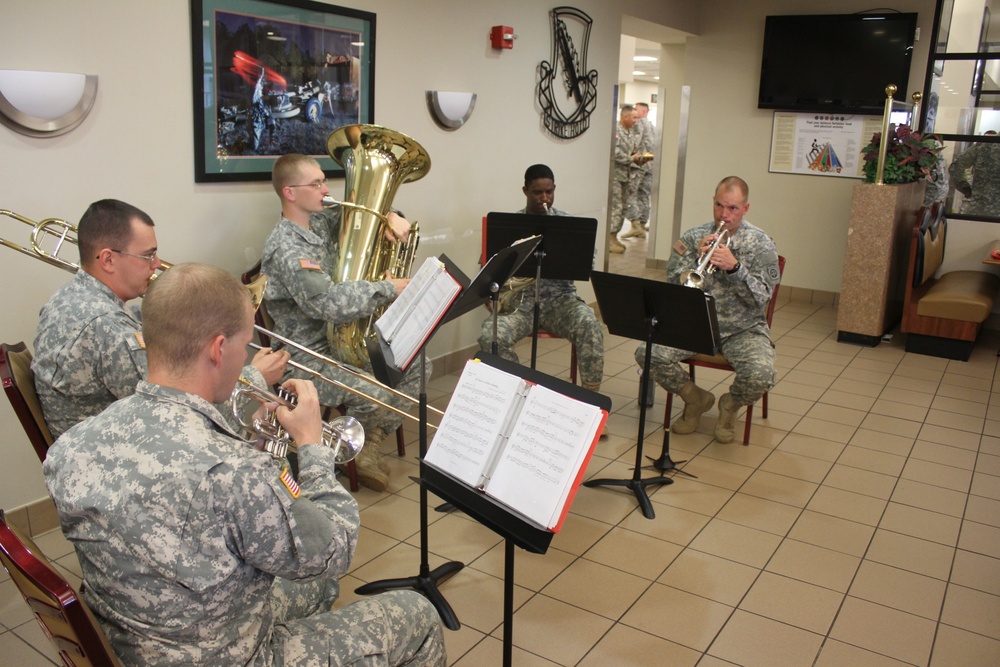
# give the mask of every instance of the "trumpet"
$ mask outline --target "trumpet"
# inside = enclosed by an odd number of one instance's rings
[[[5,215],[33,227],[30,237],[30,246],[24,247],[0,237],[0,244],[7,247],[73,273],[77,272],[80,268],[79,264],[58,256],[65,243],[78,245],[77,234],[77,226],[57,218],[47,218],[37,222],[9,210],[0,209],[0,215]],[[54,245],[51,251],[44,250],[43,244],[54,239]],[[171,263],[160,261],[160,270],[170,269]]]
[[[724,245],[728,248],[731,241],[731,236],[727,230],[721,230],[725,222],[720,222],[716,231],[717,236],[715,240],[706,252],[702,255],[696,268],[691,271],[686,271],[681,274],[681,284],[687,287],[694,287],[704,290],[707,275],[713,273],[716,267],[710,263],[712,257],[720,245]]]
[[[393,395],[404,400],[415,404],[419,403],[418,399],[385,384],[362,372],[259,325],[255,325],[255,330],[262,335],[267,336],[318,360],[326,364],[337,368],[357,378],[383,389]],[[419,418],[406,411],[389,404],[322,373],[297,362],[289,360],[288,365],[306,373],[317,379],[349,392],[403,417],[420,422]],[[443,411],[428,405],[427,410],[443,417]],[[249,346],[253,349],[260,350],[260,346],[251,342]],[[428,423],[429,427],[437,429],[437,424]]]
[[[277,459],[283,459],[294,442],[276,418],[276,411],[265,407],[272,402],[292,410],[296,404],[296,395],[282,388],[278,388],[278,395],[257,387],[241,375],[231,396],[233,418],[245,429],[254,433],[263,440],[263,449]],[[345,416],[323,423],[322,436],[322,445],[333,448],[336,464],[346,464],[355,458],[361,451],[364,446],[365,436],[363,427],[355,417]],[[237,400],[244,397],[251,399],[265,405],[264,418],[256,417],[249,423],[244,419],[240,407],[243,401]]]

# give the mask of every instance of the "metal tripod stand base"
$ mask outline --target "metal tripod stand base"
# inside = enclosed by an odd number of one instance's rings
[[[424,574],[413,577],[381,580],[369,583],[355,589],[355,593],[362,595],[371,595],[390,590],[405,589],[411,589],[421,593],[432,603],[438,612],[444,625],[450,630],[456,631],[460,629],[461,625],[453,609],[437,588],[438,584],[446,580],[463,568],[464,564],[453,560]]]

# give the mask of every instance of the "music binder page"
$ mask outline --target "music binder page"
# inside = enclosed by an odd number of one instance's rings
[[[398,365],[402,368],[408,366],[420,348],[461,290],[461,286],[447,271],[443,263],[435,257],[428,257],[403,291],[376,322],[375,327],[391,350]]]
[[[566,396],[476,360],[469,360],[424,460],[428,464],[480,490],[546,530],[559,530],[607,415],[601,408]]]

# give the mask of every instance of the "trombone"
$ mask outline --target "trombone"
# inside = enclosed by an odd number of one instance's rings
[[[266,407],[273,403],[293,410],[296,405],[296,395],[282,388],[275,394],[257,387],[241,375],[231,395],[232,413],[235,420],[245,429],[254,433],[263,440],[263,449],[277,459],[283,459],[294,442],[276,418],[276,411]],[[345,464],[351,461],[361,452],[365,442],[364,428],[355,417],[344,416],[322,424],[322,445],[333,448],[336,464]],[[265,406],[264,417],[255,417],[250,423],[243,418],[240,397],[244,397],[257,401]]]
[[[30,247],[24,247],[0,237],[0,244],[7,247],[73,273],[77,272],[80,268],[79,264],[63,258],[58,255],[66,242],[78,246],[77,235],[77,226],[57,218],[47,218],[37,222],[9,210],[0,209],[0,215],[5,215],[33,227],[30,238]],[[51,252],[45,250],[42,245],[47,241],[51,241],[55,239],[55,244]],[[171,264],[161,261],[160,271],[170,268]]]
[[[328,365],[333,366],[357,378],[386,390],[391,394],[414,404],[420,403],[417,399],[388,385],[382,383],[370,376],[272,331],[260,325],[255,324],[255,329],[258,333],[276,340]],[[289,360],[288,365],[304,372],[318,379],[370,401],[403,417],[419,422],[419,418],[403,410],[378,399],[335,379],[295,361]],[[427,410],[443,417],[443,411],[428,405]],[[249,347],[256,350],[262,349],[260,345],[250,342]],[[428,422],[428,426],[437,429],[437,425]]]

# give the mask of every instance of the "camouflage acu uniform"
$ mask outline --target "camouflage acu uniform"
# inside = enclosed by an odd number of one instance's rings
[[[87,272],[79,270],[71,282],[57,290],[40,312],[32,365],[36,389],[46,422],[54,438],[86,418],[97,414],[117,399],[132,395],[138,381],[146,376],[147,366],[145,349],[142,341],[139,309],[127,306],[112,290]],[[260,371],[248,365],[243,371],[248,380],[260,388],[266,384]]]
[[[958,156],[951,165],[950,172],[956,190],[962,192],[965,196],[960,209],[961,214],[977,215],[1000,216],[1000,143],[977,143]]]
[[[316,445],[300,447],[298,485],[287,478],[279,464],[230,431],[217,409],[198,396],[141,381],[134,394],[70,430],[50,448],[43,469],[48,489],[56,503],[63,533],[75,546],[86,586],[85,596],[123,665],[290,665],[349,664],[445,664],[442,632],[436,611],[420,594],[408,592],[372,597],[337,611],[328,611],[339,592],[337,578],[349,568],[360,527],[357,503],[336,479],[333,449]]]
[[[603,378],[604,357],[603,346],[603,329],[594,312],[578,295],[573,281],[563,280],[541,279],[540,294],[541,305],[539,319],[539,328],[571,341],[576,347],[581,381],[587,385],[600,384]],[[497,317],[497,334],[498,352],[503,358],[520,363],[513,349],[517,342],[531,334],[533,328],[535,295],[534,284],[523,291],[524,298],[516,312]],[[483,323],[479,340],[480,350],[491,352],[493,336],[493,319],[491,315]],[[550,214],[566,216],[570,214],[553,207]],[[525,213],[527,209],[522,209],[517,213]]]
[[[650,212],[650,204],[653,166],[652,162],[648,162],[641,165],[631,165],[629,175],[631,196],[629,200],[625,215],[629,220],[644,223],[649,222]],[[654,128],[649,118],[641,118],[636,121],[634,129],[638,129],[640,136],[639,146],[638,150],[644,153],[652,153],[654,146]]]
[[[765,310],[775,287],[779,281],[778,256],[774,243],[768,235],[744,219],[732,239],[730,248],[741,266],[733,275],[719,269],[707,275],[705,291],[714,297],[722,345],[721,351],[735,370],[735,378],[730,390],[734,405],[749,405],[757,401],[775,383],[774,350],[766,320]],[[651,357],[651,377],[670,392],[678,393],[690,379],[687,370],[678,363],[692,356],[694,352],[654,345]],[[715,231],[717,225],[713,222],[688,230],[675,245],[667,267],[667,282],[680,283],[680,273],[697,268],[699,240]],[[636,349],[635,358],[641,367],[645,359],[645,344]]]
[[[614,168],[612,188],[612,198],[609,231],[613,234],[617,234],[621,229],[625,214],[625,207],[629,205],[631,193],[630,184],[630,174],[633,163],[631,156],[639,150],[641,135],[637,124],[627,130],[619,124],[616,128],[616,141],[614,159]]]
[[[327,339],[327,322],[345,323],[370,315],[376,307],[389,304],[395,297],[395,289],[390,281],[369,282],[361,281],[334,283],[331,277],[338,263],[340,208],[336,207],[312,215],[308,231],[282,217],[265,242],[261,272],[268,276],[264,299],[268,314],[274,319],[275,332],[323,355],[337,358]],[[347,405],[349,414],[359,419],[367,432],[377,427],[387,434],[396,430],[403,418],[390,411],[327,382],[315,380],[321,403],[326,406]],[[381,388],[322,362],[296,349],[288,349],[293,361],[313,369],[391,405],[406,408],[402,400]],[[397,387],[413,397],[419,392],[419,362],[410,367]],[[286,376],[314,379],[306,373],[289,367]],[[428,362],[427,377],[432,373]],[[370,367],[361,370],[372,373]]]

